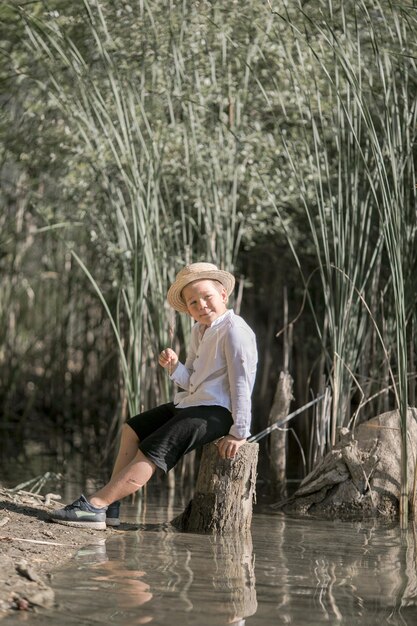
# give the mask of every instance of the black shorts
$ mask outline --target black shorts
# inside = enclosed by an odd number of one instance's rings
[[[215,405],[206,407],[202,405],[184,408],[178,408],[171,402],[146,411],[127,420],[127,424],[134,430],[139,439],[139,448],[143,454],[159,467],[166,472],[173,468],[182,456],[196,448],[213,441],[228,434],[233,422],[232,416],[229,410],[224,407]]]

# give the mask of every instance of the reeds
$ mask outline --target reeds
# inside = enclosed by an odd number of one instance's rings
[[[57,136],[56,152],[63,163],[54,196],[57,207],[46,198],[42,176],[38,193],[30,196],[32,211],[52,227],[58,222],[71,225],[56,232],[88,278],[111,323],[117,343],[127,414],[168,397],[168,383],[154,364],[159,348],[173,341],[176,348],[189,330],[188,320],[180,315],[175,324],[165,305],[165,290],[184,260],[209,259],[231,270],[238,264],[242,243],[282,241],[284,230],[301,276],[290,289],[303,282],[312,313],[306,314],[306,337],[318,336],[315,358],[304,368],[306,396],[331,384],[331,417],[327,405],[317,425],[318,451],[311,450],[312,463],[337,439],[337,430],[368,416],[374,411],[392,406],[396,392],[403,411],[406,404],[406,371],[415,372],[413,326],[416,322],[415,167],[416,91],[415,82],[416,16],[409,1],[397,7],[388,2],[285,2],[237,4],[140,2],[130,6],[86,0],[63,16],[40,3],[23,5],[18,14],[26,29],[19,42],[33,62],[15,76],[29,92],[32,79],[34,99],[40,94],[51,120],[48,137]],[[259,270],[252,293],[268,300],[268,324],[274,325],[279,296],[271,293]],[[256,260],[263,269],[271,262],[267,257]],[[416,382],[408,376],[411,398]],[[277,262],[276,275],[285,271]],[[45,169],[53,169],[45,156]]]
[[[403,525],[407,525],[408,479],[407,474],[407,321],[413,314],[407,303],[415,302],[416,286],[410,282],[416,256],[416,206],[414,149],[416,138],[416,108],[415,86],[410,77],[416,70],[414,56],[408,52],[416,48],[415,27],[416,16],[410,5],[396,6],[381,2],[322,3],[312,9],[286,5],[277,19],[291,29],[294,42],[285,49],[292,68],[292,77],[301,128],[294,141],[287,139],[288,133],[282,123],[282,141],[300,191],[300,197],[310,230],[321,278],[330,346],[324,345],[333,393],[332,444],[336,438],[336,429],[345,423],[350,414],[352,396],[359,389],[363,398],[365,394],[358,380],[370,374],[366,355],[371,347],[372,325],[380,320],[378,290],[385,292],[383,318],[390,320],[385,339],[394,358],[396,402],[401,416],[403,447],[402,452],[401,516]],[[301,157],[310,163],[308,182],[300,176],[299,164]],[[382,262],[386,272],[380,274]]]
[[[187,49],[175,36],[171,37],[163,22],[154,20],[152,5],[145,2],[138,9],[137,19],[156,28],[150,30],[146,44],[154,54],[170,42],[174,68],[149,61],[132,77],[117,64],[118,48],[105,14],[105,6],[85,0],[83,6],[88,22],[88,39],[94,43],[95,53],[87,52],[99,61],[94,72],[80,47],[60,20],[41,20],[21,10],[26,25],[27,45],[44,64],[50,97],[75,136],[74,144],[80,152],[85,165],[93,169],[99,204],[82,218],[98,250],[104,250],[102,261],[107,264],[117,293],[116,306],[96,275],[94,267],[88,267],[76,248],[72,247],[71,254],[88,277],[110,320],[117,342],[129,414],[138,413],[144,406],[164,400],[170,395],[166,378],[155,365],[161,347],[172,344],[174,323],[165,303],[166,289],[185,260],[206,259],[232,270],[239,250],[244,219],[238,215],[239,177],[237,142],[230,130],[233,122],[219,114],[221,120],[211,138],[207,132],[207,112],[212,104],[203,87],[197,99],[181,98],[189,88],[184,66],[191,61],[185,57]],[[183,319],[176,329],[178,337],[187,337],[190,323]],[[218,61],[210,57],[212,78],[228,67],[217,68]],[[185,20],[180,27],[192,29]],[[196,83],[200,80],[196,67]]]

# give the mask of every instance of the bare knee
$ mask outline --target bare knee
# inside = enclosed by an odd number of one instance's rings
[[[128,441],[139,442],[139,439],[136,433],[129,425],[125,423],[122,427],[121,436],[123,440]]]

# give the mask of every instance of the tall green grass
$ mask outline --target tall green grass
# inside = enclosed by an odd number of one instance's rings
[[[410,2],[394,6],[388,2],[285,2],[238,4],[140,2],[126,9],[108,2],[87,1],[52,13],[46,3],[25,4],[18,13],[26,28],[19,44],[34,61],[16,75],[30,95],[39,93],[52,124],[42,126],[50,141],[56,136],[65,179],[55,181],[58,199],[62,183],[63,206],[50,207],[43,192],[30,197],[34,209],[48,224],[69,223],[62,240],[89,280],[111,323],[118,347],[127,414],[169,396],[168,382],[154,363],[159,349],[172,341],[177,348],[190,329],[184,315],[174,320],[165,303],[166,288],[183,262],[205,259],[234,270],[243,244],[250,245],[251,233],[281,249],[283,231],[297,263],[319,341],[314,362],[297,361],[298,379],[305,377],[306,395],[330,383],[331,389],[312,435],[312,464],[336,441],[339,427],[354,425],[371,414],[401,402],[405,407],[407,381],[413,393],[416,301],[415,191],[415,15]],[[254,320],[261,308],[259,298],[268,299],[268,323],[272,329],[280,311],[279,298],[255,271]],[[269,267],[266,254],[256,260],[259,268]],[[288,266],[278,260],[277,276]],[[263,344],[263,353],[272,348],[270,339]],[[307,326],[305,344],[314,333]],[[55,171],[45,158],[46,172]],[[83,247],[90,238],[90,251]]]
[[[100,203],[90,215],[84,215],[83,220],[97,245],[104,251],[103,261],[108,264],[117,294],[117,305],[112,308],[108,295],[75,247],[70,252],[88,277],[111,322],[117,342],[129,414],[134,414],[152,402],[165,400],[169,394],[167,379],[156,365],[158,352],[164,346],[188,336],[190,325],[184,317],[175,321],[165,302],[168,286],[184,262],[205,259],[233,271],[239,249],[244,220],[238,214],[239,187],[238,144],[230,129],[235,120],[219,111],[221,122],[207,142],[207,112],[212,104],[203,87],[190,98],[182,100],[180,94],[189,89],[188,78],[184,71],[187,49],[182,41],[185,30],[193,27],[180,12],[176,14],[183,34],[161,39],[151,4],[144,2],[138,9],[138,19],[156,27],[147,33],[147,44],[154,53],[169,43],[174,66],[168,68],[152,61],[132,78],[116,61],[118,44],[112,37],[112,25],[107,23],[103,4],[85,1],[83,7],[89,26],[89,37],[94,43],[99,70],[92,69],[83,52],[59,20],[43,20],[21,10],[26,25],[27,45],[45,67],[45,87],[74,135],[76,145],[85,164],[95,172]],[[228,59],[218,68],[218,60],[210,58],[212,77],[225,72]],[[195,67],[195,83],[203,81]],[[239,107],[239,97],[234,97],[234,106]],[[161,113],[169,117],[162,124]]]
[[[291,29],[294,43],[286,48],[296,97],[302,141],[293,141],[286,125],[281,125],[281,135],[286,155],[293,167],[294,179],[300,191],[300,198],[309,226],[321,279],[330,344],[324,346],[333,396],[331,441],[335,442],[337,428],[349,422],[352,399],[359,389],[362,397],[372,394],[364,376],[369,376],[369,351],[374,348],[372,325],[381,321],[378,291],[384,293],[382,319],[389,320],[384,337],[386,345],[381,355],[390,354],[395,375],[394,391],[402,426],[402,469],[401,508],[402,524],[407,525],[408,482],[407,461],[407,381],[408,358],[413,362],[414,350],[408,355],[407,324],[413,313],[416,289],[412,276],[416,258],[416,209],[415,159],[417,99],[415,82],[416,16],[411,4],[395,5],[378,1],[349,3],[317,3],[316,7],[287,5],[274,13],[279,24]],[[311,167],[307,181],[299,176],[298,162],[307,159]],[[284,221],[283,209],[277,205],[277,210]],[[381,265],[388,269],[385,274],[381,272]],[[383,384],[379,376],[375,376],[378,384]]]

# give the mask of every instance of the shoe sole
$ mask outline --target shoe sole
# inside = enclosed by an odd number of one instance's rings
[[[106,522],[90,522],[72,521],[62,520],[51,518],[50,517],[50,521],[63,525],[69,526],[73,526],[83,528],[99,530],[106,530]]]
[[[106,519],[106,525],[112,527],[118,527],[120,524],[120,519],[116,518],[108,518],[110,519]]]

